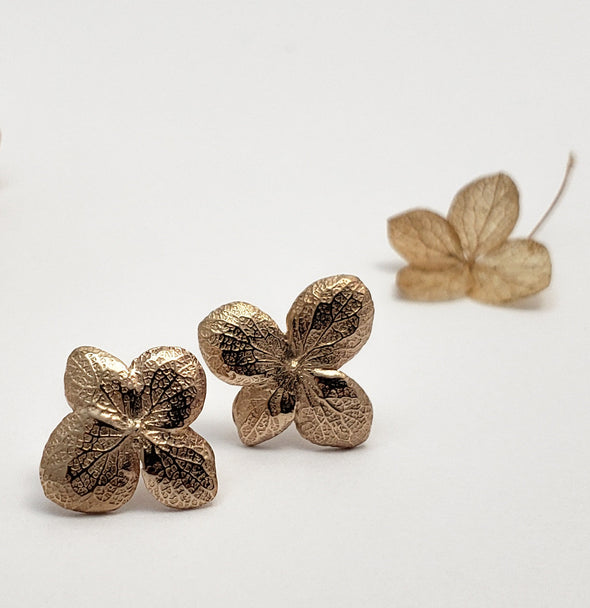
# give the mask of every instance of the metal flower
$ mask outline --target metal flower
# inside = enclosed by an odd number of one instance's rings
[[[372,408],[370,400],[358,384],[338,369],[361,349],[370,335],[374,312],[373,303],[368,288],[355,276],[337,275],[318,280],[303,291],[296,299],[287,316],[287,334],[283,333],[271,318],[255,306],[242,302],[231,303],[214,310],[199,324],[199,343],[204,358],[213,373],[228,383],[243,386],[233,402],[233,416],[241,441],[247,445],[255,445],[276,436],[294,421],[299,432],[306,439],[315,444],[339,447],[353,447],[367,440],[372,422]]]
[[[159,347],[148,350],[132,362],[130,367],[105,351],[91,347],[79,347],[69,356],[64,379],[66,399],[74,411],[65,417],[51,435],[45,447],[40,467],[41,482],[46,496],[58,505],[71,510],[87,512],[102,512],[117,509],[131,498],[138,484],[141,460],[144,482],[154,497],[167,506],[184,509],[198,507],[213,499],[217,491],[214,455],[208,443],[189,427],[202,410],[206,393],[206,377],[200,364],[193,354],[179,347]]]

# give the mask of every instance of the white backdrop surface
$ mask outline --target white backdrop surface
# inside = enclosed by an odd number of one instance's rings
[[[0,0],[0,378],[2,447],[0,581],[3,606],[93,607],[154,606],[333,606],[581,608],[590,604],[590,444],[588,227],[590,223],[590,4],[583,1],[354,2],[350,1],[44,2]],[[350,451],[321,450],[301,440],[293,429],[259,448],[242,447],[230,417],[235,389],[209,375],[208,399],[195,427],[216,451],[220,490],[210,507],[186,513],[164,509],[141,486],[127,506],[108,516],[85,516],[60,509],[44,498],[36,472],[45,440],[68,410],[61,383],[67,354],[79,344],[97,345],[128,361],[150,346],[183,345],[198,355],[196,323],[218,305],[238,298],[255,303],[281,323],[295,296],[314,279],[337,273],[357,273],[373,292],[376,314],[372,338],[345,370],[367,390],[376,411],[372,435],[366,445]],[[429,207],[444,214],[456,190],[478,175],[507,170],[521,189],[521,215],[514,234],[527,235],[556,192],[570,148],[579,161],[565,200],[537,237],[551,250],[554,276],[548,291],[513,306],[489,307],[468,300],[422,305],[401,300],[393,285],[401,261],[384,236],[386,217],[415,206]]]

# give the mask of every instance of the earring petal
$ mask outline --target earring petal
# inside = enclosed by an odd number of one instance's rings
[[[264,378],[274,375],[287,355],[288,347],[284,334],[268,315],[253,305],[243,302],[234,302],[218,308],[209,314],[199,325],[198,331],[200,348],[206,363],[214,374],[229,384],[245,385],[259,382]]]
[[[245,445],[253,446],[272,438],[281,433],[291,424],[294,418],[293,403],[289,412],[281,412],[280,403],[285,397],[285,391],[274,382],[266,383],[246,386],[239,391],[233,403],[233,418],[237,428],[240,439]],[[279,407],[273,408],[272,401],[279,401]],[[286,398],[290,401],[294,398],[289,393]],[[275,414],[270,413],[274,408]]]
[[[74,410],[88,410],[92,415],[101,417],[105,421],[118,425],[122,424],[123,419],[131,415],[134,407],[134,384],[130,376],[129,369],[122,361],[105,351],[94,347],[84,346],[75,349],[68,358],[64,377],[65,395],[68,402]]]
[[[143,451],[143,466],[142,475],[147,488],[156,499],[167,506],[179,509],[184,509],[200,507],[212,500],[217,492],[217,483],[214,453],[207,441],[190,428],[186,428],[179,431],[151,431],[144,434],[146,445]]]
[[[370,337],[374,313],[374,308],[370,292],[358,277],[347,275],[336,275],[318,280],[306,288],[296,299],[287,316],[287,337],[295,356],[303,360],[307,367],[314,368],[336,369],[352,358],[362,347]]]
[[[133,362],[131,368],[141,378],[142,387],[139,397],[140,409],[138,416],[147,428],[172,429],[187,427],[195,420],[202,410],[206,394],[206,377],[202,367],[194,355],[185,349],[177,347],[159,347],[148,350]]]
[[[44,492],[49,499],[61,506],[68,509],[87,512],[104,512],[119,508],[131,498],[136,488],[139,477],[139,459],[130,438],[122,431],[102,421],[94,419],[78,412],[74,412],[65,417],[52,433],[45,447],[40,467],[40,477]]]
[[[302,379],[298,401],[295,413],[295,422],[298,430],[303,437],[313,443],[320,445],[347,448],[354,447],[364,442],[369,436],[373,415],[372,405],[364,390],[353,380],[341,371],[317,370],[312,374],[306,374]]]

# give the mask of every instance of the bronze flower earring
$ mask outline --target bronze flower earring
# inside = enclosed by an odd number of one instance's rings
[[[199,343],[204,358],[213,373],[226,382],[242,386],[233,403],[233,416],[241,441],[247,445],[255,445],[276,436],[294,421],[300,434],[312,443],[338,447],[354,447],[368,439],[372,421],[372,404],[362,388],[353,380],[338,369],[358,352],[366,342],[371,332],[374,310],[369,290],[356,276],[338,275],[318,280],[303,291],[295,301],[287,316],[287,333],[283,333],[272,319],[258,308],[245,302],[233,302],[214,310],[199,325]]]
[[[51,434],[44,451],[40,467],[41,482],[46,496],[58,505],[71,510],[87,512],[104,512],[119,508],[131,498],[137,486],[141,462],[144,482],[154,497],[165,505],[181,509],[198,507],[212,500],[217,492],[217,484],[214,454],[208,443],[189,427],[202,410],[206,392],[206,380],[204,372],[196,357],[184,349],[175,347],[161,347],[150,349],[134,360],[130,367],[109,353],[93,347],[80,347],[73,351],[68,360],[64,379],[66,399],[74,411],[66,416]]]

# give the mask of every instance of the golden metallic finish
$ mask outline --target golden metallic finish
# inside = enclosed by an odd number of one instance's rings
[[[213,373],[226,382],[243,386],[233,403],[233,416],[241,441],[247,445],[255,445],[276,436],[294,421],[301,436],[315,444],[347,448],[357,446],[368,438],[372,421],[372,408],[370,400],[358,384],[338,369],[358,352],[369,338],[374,314],[373,303],[368,288],[355,276],[337,275],[316,281],[299,295],[287,315],[287,334],[283,333],[271,318],[253,305],[242,302],[231,303],[214,310],[199,324],[199,343],[204,358]]]
[[[43,453],[40,469],[41,482],[46,496],[58,505],[71,510],[87,512],[104,512],[119,508],[132,497],[138,483],[141,460],[143,481],[154,497],[167,506],[182,509],[199,507],[213,499],[217,491],[217,484],[214,454],[209,444],[189,427],[202,409],[206,393],[206,377],[200,364],[193,354],[179,347],[159,347],[148,350],[132,362],[130,367],[105,351],[92,347],[79,347],[68,358],[64,381],[66,399],[74,411],[66,416],[50,436]]]

